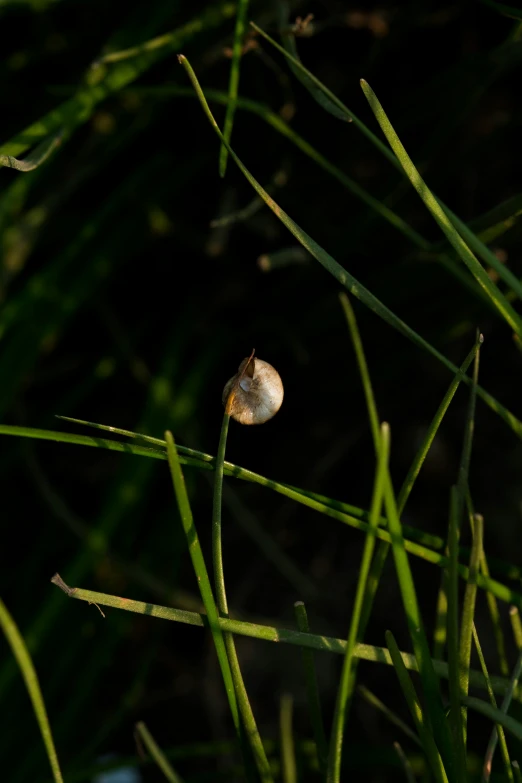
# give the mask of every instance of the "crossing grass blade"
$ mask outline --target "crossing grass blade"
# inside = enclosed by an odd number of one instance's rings
[[[477,589],[476,578],[479,571],[483,547],[483,518],[479,515],[475,515],[473,527],[473,543],[469,566],[469,579],[466,585],[462,614],[459,654],[459,677],[461,698],[468,695],[469,685],[469,674],[471,657],[472,635]],[[461,711],[462,719],[462,726],[465,748],[467,739],[467,712],[464,706]]]
[[[511,676],[508,690],[505,695],[500,710],[495,710],[495,714],[499,713],[507,717],[507,713],[511,705],[513,694],[518,685],[520,677],[522,673],[522,651],[519,655]],[[493,758],[499,737],[498,732],[494,729],[490,738],[484,760],[484,771],[488,773],[488,780],[491,772]],[[497,718],[495,721],[509,730],[514,731],[508,724]],[[518,735],[518,739],[522,738],[522,732]],[[519,722],[518,726],[522,730],[522,726]],[[464,704],[467,703],[464,697],[463,699]],[[483,713],[486,714],[483,708]]]
[[[456,768],[458,772],[458,779],[466,780],[466,761],[460,696],[461,690],[459,679],[459,624],[458,617],[459,607],[457,561],[458,549],[458,495],[456,487],[451,487],[448,543],[449,555],[449,564],[447,580],[447,616],[448,661],[450,700],[450,712],[449,716],[455,750]]]
[[[223,132],[225,140],[230,143],[231,139],[237,100],[240,74],[240,64],[248,10],[249,0],[238,0],[237,7],[229,84],[228,99]],[[219,162],[219,172],[221,177],[225,177],[228,155],[228,151],[226,145],[222,144],[220,151]]]
[[[371,705],[377,708],[387,719],[391,723],[401,730],[411,741],[420,747],[423,747],[417,734],[394,712],[388,707],[371,691],[363,685],[358,685],[357,690],[366,701]]]
[[[138,722],[135,727],[136,734],[143,742],[146,748],[166,779],[171,783],[183,783],[182,779],[174,769],[165,754],[158,745],[148,729],[144,722]]]

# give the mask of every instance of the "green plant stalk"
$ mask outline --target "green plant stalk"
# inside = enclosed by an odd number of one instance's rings
[[[75,587],[68,587],[59,576],[55,575],[51,581],[62,589],[68,597],[95,605],[104,606],[170,621],[177,622],[199,627],[209,627],[208,615],[149,603]],[[285,643],[313,650],[344,655],[346,650],[346,640],[272,626],[218,617],[218,624],[221,629],[239,635],[275,643]],[[393,665],[387,649],[372,645],[357,643],[354,649],[354,656],[363,660]],[[504,695],[510,687],[510,681],[502,677],[492,676],[491,681],[494,692]],[[401,654],[406,669],[418,671],[417,663],[414,655],[405,652]],[[434,660],[433,663],[437,676],[448,679],[448,668],[446,662]],[[470,673],[470,685],[480,688],[485,688],[485,681],[480,673],[473,670]],[[522,689],[517,687],[514,692],[517,700],[522,700]]]
[[[486,682],[487,689],[491,704],[496,710],[497,704],[487,668],[486,662],[484,657],[474,622],[472,628],[474,641],[483,675]],[[514,779],[512,767],[504,731],[503,727],[499,724],[496,725],[502,757],[507,778],[512,783]],[[486,774],[485,768],[482,775]]]
[[[490,298],[511,328],[518,336],[522,337],[522,322],[520,317],[498,288],[491,280],[489,276],[456,229],[447,215],[422,178],[405,150],[375,94],[364,78],[361,82],[361,87],[376,118],[393,151],[398,159],[408,178],[429,210],[450,243],[476,280]]]
[[[472,633],[477,590],[476,577],[479,571],[481,556],[483,549],[483,518],[479,515],[475,515],[473,530],[473,542],[469,568],[469,580],[466,586],[462,614],[459,657],[459,679],[461,698],[468,695],[469,687],[469,674],[471,657]],[[461,710],[463,738],[465,749],[467,738],[467,711],[464,705]]]
[[[449,677],[450,703],[450,723],[455,747],[456,767],[458,771],[458,780],[466,780],[466,764],[465,749],[460,697],[461,693],[459,678],[459,635],[458,612],[459,603],[458,588],[457,558],[458,542],[458,525],[457,521],[458,509],[458,496],[456,487],[452,487],[450,504],[448,546],[450,558],[448,571],[447,612],[448,659]]]
[[[282,53],[294,69],[300,71],[310,83],[316,87],[332,103],[362,132],[388,161],[401,173],[405,173],[400,160],[393,153],[353,112],[302,64],[300,60],[287,51],[255,24],[251,22],[251,26],[275,48]],[[435,199],[448,218],[458,230],[463,238],[479,257],[496,271],[500,278],[515,292],[518,297],[522,299],[522,283],[495,255],[473,232],[466,224],[461,221],[441,200]]]
[[[64,783],[44,701],[36,672],[25,642],[18,628],[2,600],[0,598],[0,625],[16,660],[27,689],[46,750],[55,783]]]
[[[381,711],[388,721],[397,727],[413,742],[417,745],[422,748],[422,744],[417,734],[394,712],[388,707],[371,691],[363,685],[358,685],[357,690],[369,704]]]
[[[435,738],[450,779],[454,779],[454,751],[448,726],[443,710],[437,677],[432,662],[416,595],[415,587],[404,542],[401,523],[398,513],[390,476],[387,470],[384,493],[384,500],[388,518],[397,575],[408,626],[415,656],[418,663],[427,709]]]
[[[398,756],[400,762],[404,770],[407,782],[408,783],[415,783],[415,777],[410,763],[401,746],[396,740],[393,744]]]
[[[394,638],[389,630],[385,635],[386,641],[401,688],[418,733],[431,770],[437,783],[448,783],[446,772],[431,731],[431,727],[423,712],[413,684],[409,676],[401,655]]]
[[[228,618],[228,609],[224,576],[222,545],[222,497],[224,466],[224,461],[230,417],[229,413],[231,401],[236,390],[235,388],[229,396],[223,419],[215,466],[212,520],[212,547],[214,574],[217,603],[220,617]],[[234,641],[232,634],[224,632],[224,640],[237,700],[244,726],[246,738],[250,745],[259,775],[263,782],[272,783],[273,778],[269,762],[265,752],[243,680]]]
[[[365,541],[348,637],[340,682],[338,688],[330,741],[327,772],[327,783],[339,783],[341,775],[342,749],[348,702],[351,698],[354,685],[354,679],[352,673],[353,654],[359,631],[359,627],[366,585],[376,539],[369,533],[377,527],[377,521],[381,512],[389,453],[389,428],[387,424],[383,424],[379,438],[378,462],[376,468],[370,518],[369,531]]]
[[[224,137],[228,143],[230,143],[237,101],[240,73],[240,62],[242,54],[243,42],[246,24],[249,0],[238,0],[237,6],[236,19],[229,84],[228,99],[223,131]],[[228,155],[228,149],[223,143],[220,150],[219,165],[219,172],[221,177],[225,177]]]
[[[520,616],[519,610],[517,606],[511,606],[509,611],[511,624],[514,638],[519,652],[522,651],[522,622]]]
[[[317,750],[319,767],[324,779],[326,775],[328,752],[328,748],[324,726],[313,651],[302,647],[302,656],[307,694],[309,714]],[[296,621],[299,631],[306,633],[310,633],[309,623],[304,602],[299,601],[294,604]]]
[[[522,783],[522,773],[520,769],[519,764],[516,760],[512,762],[512,767],[514,775],[515,775],[516,783]]]
[[[522,651],[518,658],[512,673],[508,690],[505,695],[500,710],[496,711],[507,717],[507,713],[511,704],[512,699],[522,673]],[[491,768],[494,754],[498,740],[498,733],[494,728],[486,752],[484,762],[484,771],[483,780],[488,780],[491,773]],[[497,718],[495,721],[514,733],[512,728],[506,723]],[[522,724],[518,723],[520,733],[515,735],[522,740]],[[464,701],[465,705],[468,702]]]
[[[165,437],[169,466],[188,548],[208,621],[213,638],[232,716],[237,735],[241,742],[240,721],[235,689],[224,640],[224,634],[219,622],[219,617],[203,555],[195,527],[179,458],[174,440],[171,433],[167,431]]]
[[[297,773],[294,742],[292,725],[293,709],[293,699],[291,695],[287,693],[283,693],[281,697],[280,708],[280,725],[281,747],[282,777],[283,783],[297,783]]]
[[[454,373],[458,372],[458,368],[406,324],[398,318],[328,254],[282,210],[253,177],[229,145],[229,153],[247,179],[269,207],[294,236],[342,285],[387,323],[430,353]],[[223,136],[210,110],[195,74],[185,56],[179,54],[178,59],[185,69],[193,85],[202,107],[216,134],[223,142]],[[522,438],[522,423],[501,405],[486,391],[479,387],[476,393]],[[465,381],[470,384],[470,379],[465,376]]]
[[[157,744],[144,722],[138,722],[135,727],[136,733],[145,745],[150,755],[165,777],[171,783],[183,783],[182,779],[175,771],[166,756]]]

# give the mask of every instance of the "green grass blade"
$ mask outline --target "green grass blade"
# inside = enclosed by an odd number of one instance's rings
[[[313,652],[308,649],[302,648],[302,656],[308,703],[308,709],[316,746],[319,765],[323,777],[326,775],[328,748],[324,726]],[[299,631],[306,633],[310,633],[309,623],[304,602],[299,601],[294,604],[296,621]]]
[[[465,750],[460,698],[461,692],[459,680],[459,634],[458,615],[459,607],[457,560],[458,552],[458,497],[456,487],[452,487],[450,504],[448,546],[449,550],[449,563],[447,585],[447,626],[450,703],[450,723],[455,747],[456,767],[458,771],[458,779],[466,780],[466,769]]]
[[[404,770],[407,782],[408,783],[415,783],[415,777],[411,765],[402,748],[400,744],[396,740],[393,744],[398,756],[400,762]]]
[[[21,172],[30,172],[37,168],[45,162],[62,142],[63,138],[63,131],[60,130],[42,142],[27,156],[22,160],[9,155],[0,155],[0,166],[16,169]]]
[[[403,538],[402,529],[389,472],[385,482],[384,501],[387,512],[393,552],[398,580],[409,631],[422,682],[426,705],[436,741],[449,774],[453,779],[454,753],[450,734],[442,706],[437,677],[433,667],[423,623],[418,604],[414,582]]]
[[[55,584],[69,597],[92,604],[96,604],[174,622],[178,622],[199,627],[209,627],[209,621],[206,615],[190,611],[167,607],[75,587],[71,589],[57,573],[51,580]],[[218,618],[218,623],[222,630],[247,637],[275,643],[283,643],[314,650],[344,655],[346,650],[346,640],[272,626],[222,618]],[[362,660],[388,665],[392,665],[392,660],[387,649],[358,642],[354,649],[354,656]],[[506,694],[510,688],[510,681],[502,677],[492,676],[490,680],[495,693]],[[417,663],[414,655],[402,651],[401,656],[405,667],[409,670],[418,671]],[[482,674],[473,670],[470,673],[470,684],[479,688],[487,688]],[[433,664],[437,676],[448,679],[448,667],[445,662],[434,660]],[[518,700],[522,700],[522,688],[516,687],[514,693]]]
[[[471,657],[472,635],[477,588],[476,579],[480,566],[481,557],[483,549],[483,519],[479,514],[474,517],[473,534],[473,542],[469,568],[469,579],[466,585],[462,614],[459,659],[459,676],[461,697],[468,695],[469,685],[469,674]],[[462,707],[462,727],[465,747],[467,738],[467,712],[465,707]]]
[[[519,610],[517,606],[511,606],[509,611],[511,624],[514,638],[519,652],[522,651],[522,622],[520,616]]]
[[[418,733],[432,773],[438,783],[449,783],[441,757],[431,731],[431,727],[424,714],[420,703],[394,638],[390,631],[386,631],[386,641],[401,688]]]
[[[162,772],[165,778],[171,783],[183,783],[182,778],[176,773],[168,759],[161,749],[157,744],[144,722],[138,722],[135,727],[137,737],[142,740],[146,748],[156,764]]]
[[[240,70],[240,66],[247,16],[249,0],[238,0],[237,7],[229,84],[228,99],[223,131],[224,137],[229,144],[231,138],[239,86]],[[226,145],[222,144],[220,151],[219,162],[219,172],[221,177],[225,177],[228,155],[228,151]]]
[[[228,618],[228,608],[224,576],[222,545],[222,498],[225,452],[230,419],[228,402],[223,419],[215,466],[212,519],[212,552],[217,606],[221,617]],[[273,779],[269,762],[260,736],[241,672],[233,635],[225,632],[224,639],[239,708],[244,725],[246,738],[250,745],[260,778],[267,783],[272,783]],[[229,400],[236,391],[232,390]]]
[[[517,335],[522,336],[522,321],[517,313],[490,278],[478,260],[466,244],[437,200],[431,192],[417,170],[399,139],[375,94],[365,80],[361,80],[361,86],[381,128],[402,166],[408,178],[431,213],[450,243],[476,280]]]
[[[516,783],[522,783],[522,773],[520,769],[519,763],[517,761],[513,761],[512,764],[513,772],[515,777]]]
[[[297,783],[297,772],[294,743],[292,723],[293,717],[293,699],[291,695],[287,693],[283,693],[281,697],[280,706],[280,724],[281,746],[281,755],[282,777],[283,783]]]
[[[0,623],[1,627],[18,665],[26,686],[40,730],[44,743],[55,783],[64,783],[55,747],[44,701],[35,669],[26,645],[14,621],[2,600],[0,598]]]
[[[239,714],[233,679],[226,651],[223,632],[219,623],[219,617],[206,566],[194,523],[180,462],[172,434],[166,431],[165,436],[167,447],[168,462],[185,535],[194,570],[214,641],[236,732],[240,738]]]
[[[394,314],[342,267],[288,216],[253,177],[230,147],[228,152],[250,183],[274,213],[288,229],[309,252],[315,258],[349,291],[386,322],[416,344],[430,353],[454,373],[459,372],[457,367]],[[483,389],[479,387],[477,391],[481,398],[522,438],[522,423]],[[184,55],[179,55],[179,60],[187,72],[206,115],[219,138],[223,141],[223,136],[211,112],[192,68]],[[471,381],[466,376],[466,383]]]
[[[497,708],[497,704],[484,657],[482,651],[475,625],[473,624],[472,628],[475,645],[479,659],[481,668],[486,682],[488,693],[492,707]],[[514,777],[510,758],[504,731],[503,727],[498,723],[496,728],[507,778],[511,783],[514,781]],[[487,775],[489,775],[491,770],[488,771],[484,765],[483,774],[483,779],[487,779]]]
[[[496,709],[486,702],[480,699],[473,697],[468,697],[464,700],[464,704],[469,708],[485,716],[495,723],[501,725],[518,739],[522,741],[522,724],[506,714],[500,709]]]
[[[507,717],[507,713],[511,705],[513,695],[518,685],[519,680],[522,673],[522,653],[521,651],[514,668],[510,681],[508,690],[505,695],[501,707],[497,712]],[[491,772],[493,758],[499,736],[496,730],[494,729],[490,738],[484,760],[484,771],[488,773],[488,779]],[[507,724],[498,719],[494,722],[499,723],[509,730],[512,731]],[[522,724],[518,724],[522,728]],[[519,738],[522,738],[522,734]]]
[[[358,685],[357,690],[369,704],[377,708],[387,719],[391,723],[401,730],[410,740],[420,747],[422,747],[422,744],[417,734],[394,712],[388,707],[371,691],[363,685]]]
[[[377,521],[380,514],[383,501],[384,487],[386,479],[389,454],[389,426],[383,423],[379,437],[378,460],[375,476],[368,535],[365,541],[359,574],[342,672],[338,689],[331,733],[328,761],[327,778],[328,783],[339,783],[341,776],[342,746],[348,706],[354,687],[354,680],[352,672],[353,651],[358,638],[361,615],[366,585],[375,543],[375,537],[370,533],[377,528]]]

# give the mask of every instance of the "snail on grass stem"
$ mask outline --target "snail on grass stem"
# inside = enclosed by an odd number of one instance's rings
[[[277,412],[281,406],[284,394],[283,384],[279,375],[273,366],[262,360],[254,358],[254,350],[250,356],[242,361],[236,374],[226,384],[223,391],[223,402],[227,414],[240,423],[246,425],[261,424],[272,418]]]

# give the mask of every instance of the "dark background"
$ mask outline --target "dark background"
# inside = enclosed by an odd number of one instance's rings
[[[210,220],[246,207],[256,194],[231,160],[224,181],[218,177],[219,143],[195,98],[153,94],[147,87],[189,86],[173,52],[123,91],[101,102],[46,164],[31,174],[1,170],[0,413],[5,423],[80,431],[53,418],[58,413],[161,436],[169,427],[179,443],[214,454],[222,422],[222,386],[252,349],[280,370],[286,397],[278,417],[259,429],[231,424],[227,458],[264,475],[369,508],[373,478],[373,449],[358,372],[334,281],[311,257],[263,272],[257,258],[296,248],[296,241],[266,207],[224,229],[211,229]],[[198,608],[199,600],[165,463],[67,445],[1,438],[2,596],[32,647],[64,770],[82,771],[106,753],[134,755],[133,723],[142,718],[164,748],[234,737],[210,637],[202,630],[107,609],[104,621],[94,607],[68,600],[48,582],[56,570],[72,585],[180,607]],[[358,83],[368,79],[429,185],[466,222],[520,192],[521,165],[520,45],[506,46],[516,22],[479,3],[293,3],[292,16],[315,14],[315,35],[297,41],[303,62],[381,138],[379,129]],[[253,113],[237,110],[233,148],[264,187],[285,173],[273,196],[293,219],[392,310],[458,365],[463,361],[479,327],[485,336],[480,383],[520,417],[520,354],[504,321],[441,264],[436,254],[425,254]],[[228,479],[224,511],[225,572],[232,613],[293,628],[293,601],[306,600],[313,629],[342,638],[347,633],[363,541],[361,534],[256,486]],[[0,3],[2,138],[4,142],[73,94],[84,84],[94,59],[179,27],[207,10],[211,3],[135,3],[63,0],[52,3]],[[335,165],[380,200],[393,197],[392,207],[430,242],[442,237],[419,198],[359,131],[323,111],[270,46],[261,40],[242,60],[240,94],[269,106]],[[392,426],[392,475],[399,486],[452,376],[443,367],[354,301],[382,419]],[[486,551],[520,565],[520,440],[479,400],[470,481],[476,508],[484,514]],[[298,649],[244,638],[236,642],[246,683],[263,736],[277,740],[280,693],[294,694],[296,737],[311,737]],[[445,536],[450,487],[456,480],[468,397],[461,388],[452,404],[403,516],[408,523]],[[36,725],[18,673],[3,642],[0,669],[2,779],[14,783],[46,781],[49,775]],[[396,774],[392,743],[400,734],[356,695],[347,729],[347,780],[392,780]],[[182,46],[204,87],[227,91],[234,17]],[[365,641],[381,646],[388,627],[409,650],[398,588],[390,559]],[[205,551],[210,555],[211,475],[185,470],[195,518]],[[392,669],[363,663],[359,679],[407,719]],[[427,629],[432,633],[440,570],[411,560]],[[252,518],[301,572],[300,581],[288,580],[247,532]],[[326,719],[331,720],[341,659],[324,653],[316,656]],[[176,763],[185,778],[214,780],[225,762],[213,758]],[[493,246],[520,276],[520,230],[515,226]],[[483,593],[476,609],[491,672],[499,672]],[[272,3],[252,2],[249,16],[278,37]],[[472,718],[471,751],[483,753],[489,725]],[[160,780],[160,773],[148,767],[142,780]],[[220,123],[225,109],[211,104]],[[507,606],[500,606],[507,633]]]

